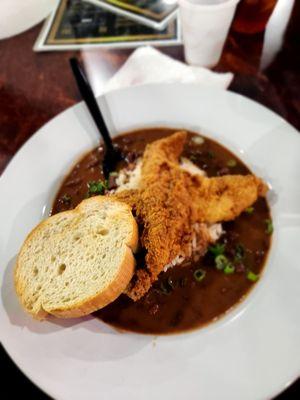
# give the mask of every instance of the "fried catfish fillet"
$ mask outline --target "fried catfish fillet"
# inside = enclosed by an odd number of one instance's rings
[[[232,220],[239,216],[244,210],[255,202],[259,196],[265,196],[268,189],[265,183],[259,178],[253,175],[229,175],[225,176],[209,178],[205,177],[196,177],[186,176],[190,183],[188,189],[196,208],[197,216],[198,221],[211,224],[219,222]]]
[[[146,259],[146,269],[137,270],[136,281],[130,289],[127,294],[135,300],[143,296],[149,289],[163,268],[183,250],[188,243],[191,235],[191,231],[195,216],[189,195],[185,187],[185,178],[180,169],[178,160],[183,148],[186,138],[186,132],[178,132],[171,136],[154,142],[146,147],[143,158],[140,187],[139,188],[139,198],[135,206],[137,215],[143,222],[143,232],[141,238],[141,244],[147,250]]]
[[[127,204],[134,210],[136,209],[136,206],[139,200],[140,193],[139,190],[133,189],[129,190],[124,190],[113,194],[112,197],[117,199],[118,200],[126,203]]]
[[[117,199],[125,202],[133,208],[138,220],[143,224],[143,232],[141,238],[141,244],[146,250],[146,268],[137,270],[134,278],[125,293],[135,301],[142,297],[147,292],[162,270],[179,254],[189,254],[190,244],[195,223],[200,223],[201,246],[204,254],[211,240],[208,233],[207,224],[234,219],[246,208],[252,205],[258,197],[266,195],[267,187],[262,180],[252,175],[241,176],[233,175],[211,178],[192,175],[180,168],[179,161],[187,136],[186,132],[178,132],[168,137],[158,140],[148,145],[143,156],[140,184],[138,190],[127,190],[114,194]]]

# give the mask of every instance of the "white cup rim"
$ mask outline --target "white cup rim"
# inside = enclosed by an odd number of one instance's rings
[[[218,11],[226,8],[233,7],[241,0],[228,0],[224,2],[217,4],[210,4],[212,5],[206,4],[199,4],[193,3],[188,0],[178,0],[178,4],[191,9],[198,10],[200,9],[204,11],[209,11],[213,12],[214,11]]]

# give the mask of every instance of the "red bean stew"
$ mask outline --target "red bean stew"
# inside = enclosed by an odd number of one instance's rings
[[[121,295],[116,301],[96,312],[94,316],[118,328],[143,333],[162,334],[186,331],[200,327],[221,316],[242,300],[261,276],[270,246],[273,227],[268,204],[264,197],[260,199],[233,221],[222,224],[224,233],[216,244],[210,247],[206,255],[197,262],[186,262],[161,273],[158,280],[141,300],[134,302],[125,295]],[[53,205],[52,214],[73,208],[84,198],[104,192],[102,168],[103,147],[100,146],[88,153],[78,162],[65,179],[57,195]],[[247,174],[252,173],[235,155],[218,143],[207,138],[200,145],[191,140],[195,133],[189,132],[188,139],[183,156],[187,157],[210,176],[218,176],[228,174]],[[160,128],[152,128],[127,133],[116,137],[114,141],[126,157],[117,170],[133,162],[142,155],[146,145],[151,142],[174,133],[174,129]],[[143,253],[137,255],[137,262],[142,263],[144,259]],[[115,186],[113,175],[108,184],[111,189]]]

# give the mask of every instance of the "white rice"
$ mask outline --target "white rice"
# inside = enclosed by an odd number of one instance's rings
[[[217,224],[213,224],[208,227],[209,233],[211,238],[213,242],[216,242],[224,232],[221,223],[215,223]]]
[[[164,269],[162,270],[165,272],[170,268],[174,267],[174,266],[182,264],[185,259],[185,257],[184,256],[179,254],[179,255],[176,256],[169,264],[165,265]]]
[[[176,256],[173,260],[164,267],[164,273],[170,268],[182,264],[185,260],[189,260],[191,259],[196,262],[200,259],[201,255],[200,253],[202,249],[202,245],[198,242],[199,236],[198,236],[200,229],[200,224],[196,223],[193,228],[194,232],[192,236],[192,239],[188,249],[187,254],[183,254],[181,253]],[[208,231],[210,236],[211,242],[212,243],[216,242],[224,232],[220,223],[216,223],[218,224],[213,224],[208,227]]]
[[[121,170],[120,171],[116,179],[116,185],[119,187],[114,191],[119,192],[120,192],[124,190],[137,189],[139,186],[140,181],[141,177],[141,172],[142,160],[143,159],[139,158],[136,163],[135,168],[131,170],[125,168]]]
[[[186,158],[181,158],[180,166],[181,168],[182,169],[188,172],[192,175],[194,176],[197,175],[202,176],[206,176],[206,172],[198,167],[193,162]]]

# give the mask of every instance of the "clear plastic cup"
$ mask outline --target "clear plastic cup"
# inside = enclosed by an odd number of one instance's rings
[[[188,64],[207,67],[214,67],[219,61],[226,38],[233,19],[237,4],[241,0],[178,0],[182,27],[185,58]]]

